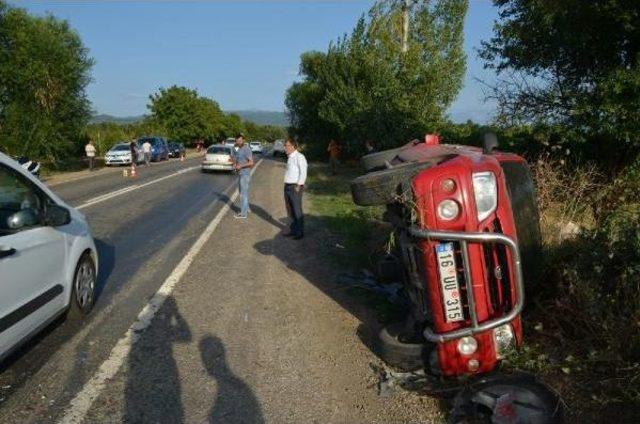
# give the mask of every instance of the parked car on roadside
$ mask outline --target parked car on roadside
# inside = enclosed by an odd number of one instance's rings
[[[212,145],[206,151],[205,156],[202,162],[201,168],[203,172],[216,170],[223,171],[233,171],[233,148],[225,145]]]
[[[275,158],[275,156],[279,156],[286,157],[286,155],[284,147],[284,143],[285,141],[281,139],[279,139],[274,141],[273,146],[272,154]]]
[[[104,157],[105,165],[109,166],[112,165],[125,165],[133,163],[132,162],[130,144],[126,142],[122,142],[115,145],[106,153]],[[137,151],[137,156],[135,159],[135,163],[141,163],[144,159],[144,155],[142,151],[141,147],[138,146]]]
[[[256,153],[260,154],[263,153],[263,149],[262,144],[260,141],[250,141],[249,144],[252,153]]]
[[[0,361],[59,316],[67,313],[75,318],[80,318],[87,314],[93,306],[98,264],[97,251],[88,225],[84,216],[73,208],[66,204],[47,187],[16,162],[0,152]]]
[[[157,136],[152,136],[148,137],[142,137],[137,140],[140,147],[145,141],[149,141],[151,145],[151,161],[153,162],[165,160],[169,159],[169,148],[168,144],[164,138]]]
[[[408,371],[425,370],[430,385],[429,391],[437,395],[482,379],[490,373],[497,376],[492,380],[493,400],[515,389],[495,372],[500,361],[523,342],[521,314],[524,304],[525,286],[536,287],[540,265],[540,231],[534,184],[526,161],[521,156],[492,150],[497,144],[496,136],[487,135],[484,149],[467,146],[440,144],[438,136],[430,135],[422,142],[413,142],[399,148],[363,156],[362,163],[367,173],[353,180],[351,187],[354,203],[363,206],[386,206],[385,218],[393,225],[398,257],[402,268],[408,307],[405,320],[383,328],[374,344],[376,353],[389,364]],[[528,395],[531,400],[536,396],[523,390],[508,402],[522,402]],[[478,405],[491,408],[495,405]]]
[[[230,147],[234,149],[236,152],[238,149],[237,145],[236,147],[236,142],[235,138],[231,137],[228,138],[224,140],[226,141],[223,142],[224,146]]]
[[[171,142],[168,142],[169,153],[169,157],[174,158],[178,158],[182,156],[185,152],[185,148],[183,143],[173,142],[169,141]]]

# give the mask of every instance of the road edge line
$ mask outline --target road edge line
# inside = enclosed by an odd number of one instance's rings
[[[145,329],[149,327],[156,313],[161,307],[166,299],[172,292],[175,286],[186,272],[197,255],[208,240],[239,195],[238,188],[236,188],[228,201],[208,225],[196,241],[149,301],[140,312],[134,322],[127,330],[124,336],[120,338],[110,353],[108,358],[102,363],[96,372],[69,403],[63,416],[59,423],[64,424],[77,424],[83,421],[95,400],[103,391],[108,381],[116,375],[129,355],[133,344],[138,340]],[[255,172],[263,159],[260,159],[252,169],[251,174]]]

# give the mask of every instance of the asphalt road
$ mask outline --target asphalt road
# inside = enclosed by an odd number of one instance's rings
[[[136,179],[124,178],[119,171],[56,185],[53,190],[71,205],[78,207],[87,216],[99,252],[100,264],[97,288],[97,299],[94,311],[84,323],[60,320],[51,325],[36,338],[5,361],[0,367],[0,422],[45,422],[57,416],[70,400],[108,355],[112,347],[135,319],[139,312],[223,205],[235,188],[235,176],[228,174],[202,174],[197,167],[200,159],[192,159],[182,162],[176,161],[154,164],[149,168],[139,167],[139,175]]]

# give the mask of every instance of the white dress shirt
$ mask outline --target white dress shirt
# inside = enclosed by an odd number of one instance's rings
[[[305,156],[301,153],[295,150],[288,156],[286,171],[284,179],[285,184],[291,184],[304,185],[306,180],[307,174],[307,162]]]

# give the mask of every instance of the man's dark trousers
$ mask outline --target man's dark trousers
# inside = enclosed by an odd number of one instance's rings
[[[302,208],[302,203],[303,187],[302,185],[298,191],[296,191],[297,184],[285,184],[284,191],[285,202],[287,207],[287,211],[289,216],[292,220],[290,227],[291,234],[295,236],[302,237],[304,234],[304,220]]]

